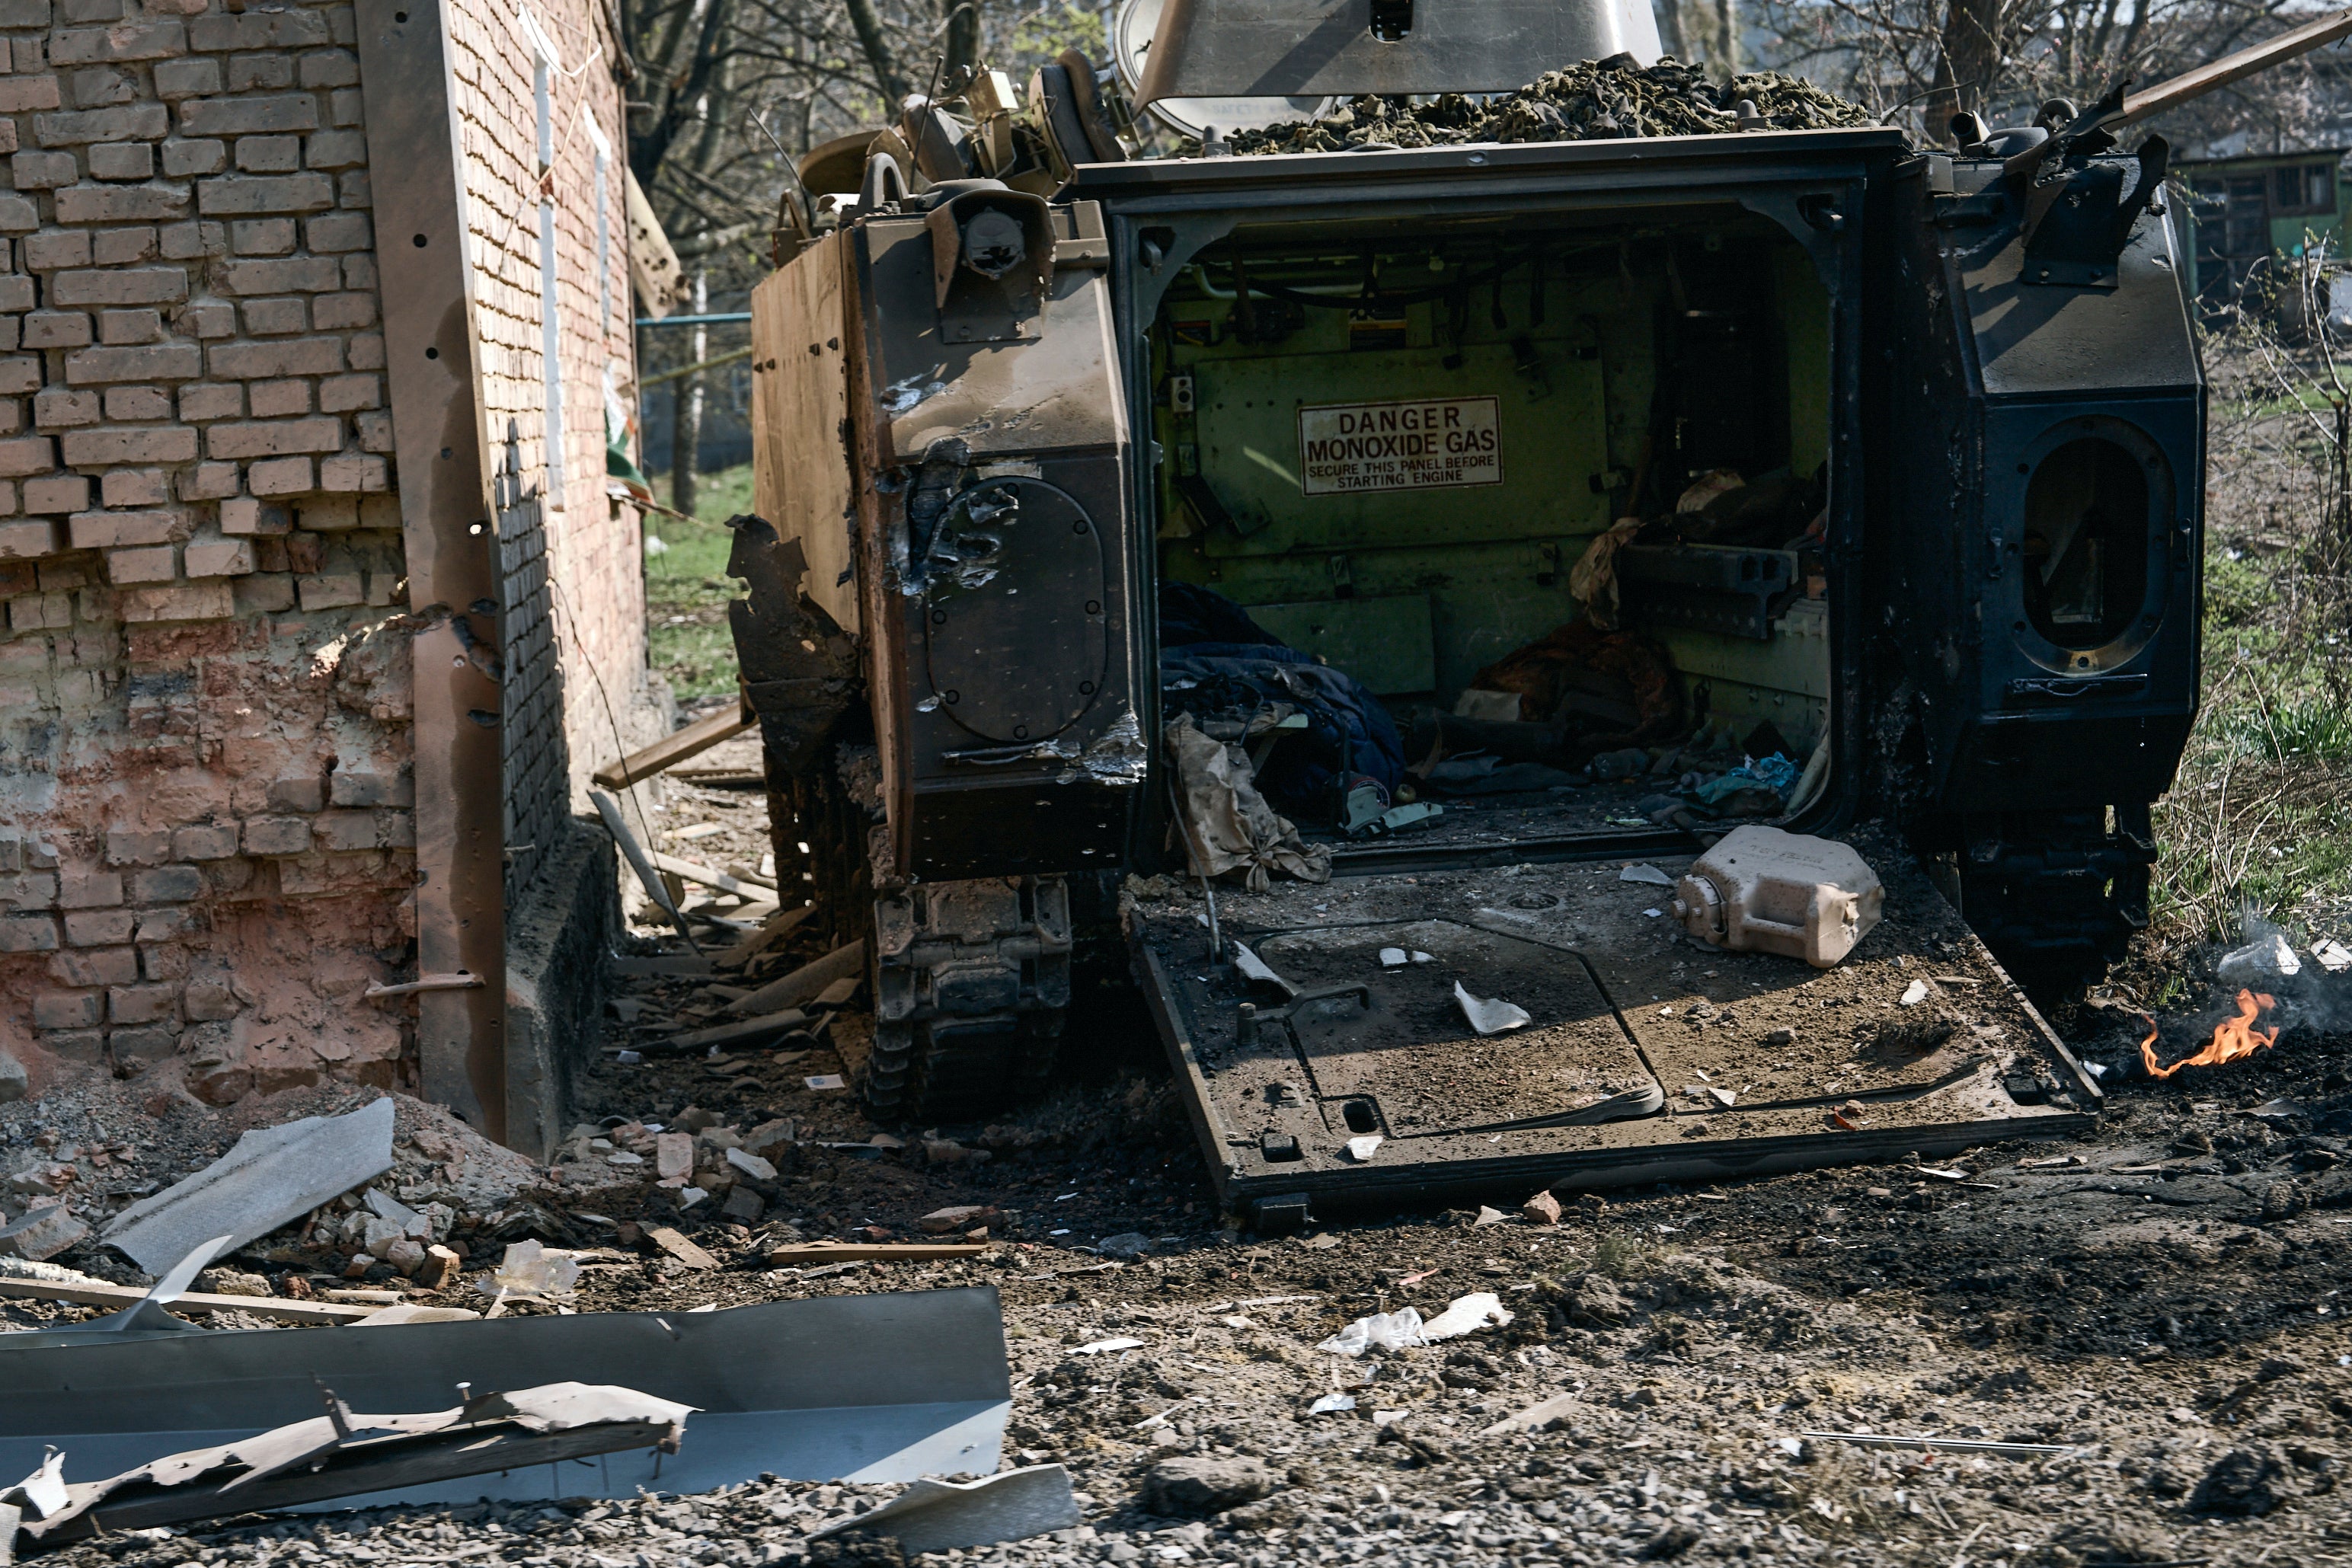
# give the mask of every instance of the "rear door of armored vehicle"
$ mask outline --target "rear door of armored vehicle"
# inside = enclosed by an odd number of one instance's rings
[[[1073,193],[1104,212],[1134,450],[1129,506],[1150,580],[1193,582],[1236,601],[1280,641],[1357,676],[1420,739],[1412,715],[1449,709],[1482,668],[1577,617],[1569,569],[1621,512],[1650,510],[1711,470],[1790,474],[1819,485],[1820,524],[1806,538],[1622,550],[1622,623],[1670,656],[1684,701],[1739,735],[1775,733],[1818,775],[1787,827],[1847,831],[1873,759],[1869,631],[1905,612],[1872,600],[1869,457],[1864,447],[1864,336],[1874,318],[1879,191],[1898,149],[1892,131],[1834,131],[1121,164],[1082,170]],[[1130,855],[1172,875],[1131,885],[1122,907],[1132,954],[1223,1197],[1273,1222],[1319,1202],[1696,1177],[1962,1147],[1990,1136],[2081,1125],[2097,1092],[1893,834],[1858,835],[1889,887],[1885,922],[1835,971],[1695,944],[1672,919],[1669,888],[1701,841],[1651,823],[1656,783],[1453,796],[1436,824],[1388,839],[1348,840],[1309,802],[1291,814],[1330,852],[1333,881],[1202,894],[1175,854],[1157,755]],[[1333,436],[1385,430],[1401,409],[1423,428],[1482,433],[1466,460]],[[1506,1000],[1529,1015],[1524,1028],[1478,1035],[1462,997]],[[1188,698],[1144,683],[1138,708],[1150,735]],[[1136,613],[1147,667],[1161,655],[1148,598]]]

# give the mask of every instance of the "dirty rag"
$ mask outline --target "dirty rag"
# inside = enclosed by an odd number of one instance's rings
[[[1265,892],[1276,872],[1311,883],[1327,883],[1331,875],[1328,848],[1306,845],[1292,822],[1276,813],[1257,789],[1245,763],[1235,764],[1223,744],[1200,732],[1189,715],[1180,715],[1164,731],[1170,758],[1175,768],[1188,849],[1201,875],[1215,877],[1239,871],[1251,892]]]
[[[1614,559],[1619,549],[1633,539],[1644,525],[1643,517],[1632,517],[1618,519],[1606,532],[1594,537],[1570,570],[1569,581],[1570,595],[1585,606],[1587,617],[1596,627],[1614,631],[1619,623],[1620,601]]]
[[[1660,644],[1633,632],[1608,631],[1581,619],[1568,623],[1475,673],[1471,683],[1481,690],[1516,692],[1522,697],[1522,711],[1532,722],[1557,723],[1577,684],[1568,672],[1580,670],[1625,681],[1636,718],[1633,727],[1621,734],[1588,733],[1577,737],[1575,762],[1580,765],[1594,755],[1613,749],[1661,744],[1683,729],[1681,688],[1671,659]],[[1589,731],[1596,727],[1587,718],[1579,727]]]

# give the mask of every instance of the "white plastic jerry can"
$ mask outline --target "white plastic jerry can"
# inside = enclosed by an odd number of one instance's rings
[[[1883,913],[1884,887],[1876,874],[1853,848],[1842,842],[1749,824],[1732,831],[1695,862],[1678,883],[1671,911],[1691,935],[1717,947],[1780,954],[1825,969],[1841,962],[1875,925]]]

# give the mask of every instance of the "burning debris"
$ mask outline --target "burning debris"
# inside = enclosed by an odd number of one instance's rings
[[[2153,1019],[2149,1019],[2149,1031],[2140,1047],[2143,1062],[2149,1076],[2160,1080],[2169,1078],[2185,1067],[2220,1065],[2242,1059],[2275,1045],[2282,1030],[2274,1024],[2266,1030],[2258,1026],[2258,1020],[2277,1004],[2273,995],[2241,989],[2236,996],[2237,1015],[2216,1025],[2209,1042],[2196,1053],[2168,1066],[2160,1064],[2155,1049],[2160,1031]]]

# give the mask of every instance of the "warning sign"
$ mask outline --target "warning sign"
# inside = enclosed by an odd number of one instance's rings
[[[1298,415],[1304,491],[1308,495],[1331,495],[1501,484],[1497,398],[1484,397],[1312,406],[1301,408]]]

